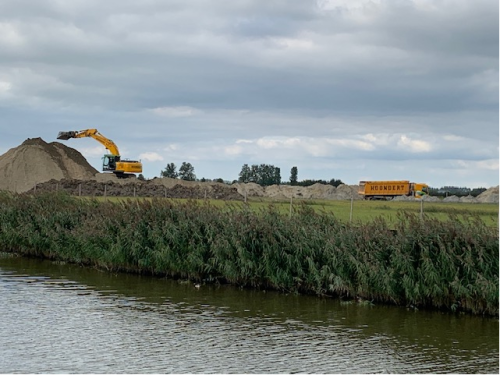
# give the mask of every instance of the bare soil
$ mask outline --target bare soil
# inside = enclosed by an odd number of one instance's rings
[[[156,183],[152,180],[146,181],[141,181],[135,179],[128,179],[126,183],[119,181],[108,181],[104,182],[93,179],[83,180],[71,179],[53,180],[37,185],[26,193],[35,193],[53,191],[65,191],[73,195],[90,196],[129,197],[160,197],[201,199],[206,198],[211,199],[234,200],[244,200],[234,187],[210,185],[204,186],[187,186],[180,184],[176,184],[170,187]]]

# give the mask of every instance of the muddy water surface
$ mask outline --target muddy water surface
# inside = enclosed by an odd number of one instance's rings
[[[108,273],[66,264],[0,255],[0,373],[313,373],[499,373],[499,334],[498,319],[408,310],[403,308],[351,303],[306,296],[287,295],[271,292],[241,290],[235,287],[202,285],[198,290],[193,284],[163,279]]]

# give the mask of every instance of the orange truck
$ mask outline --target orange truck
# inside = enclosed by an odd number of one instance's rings
[[[429,195],[429,188],[427,184],[421,183],[415,183],[405,180],[401,181],[360,181],[358,193],[363,196],[367,200],[388,200],[398,196],[411,196],[416,198],[420,198],[425,195]]]

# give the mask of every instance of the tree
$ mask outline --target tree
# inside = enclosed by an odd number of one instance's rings
[[[445,197],[453,195],[460,197],[465,196],[472,195],[470,196],[476,197],[483,192],[486,191],[486,188],[475,188],[473,189],[465,187],[449,186],[443,186],[445,187],[438,188],[430,187],[429,192],[431,196]]]
[[[251,168],[249,180],[249,182],[253,182],[259,184],[260,184],[260,175],[259,166],[257,165],[252,165]]]
[[[239,175],[239,182],[246,183],[250,182],[254,182],[258,184],[263,186],[267,186],[275,184],[280,184],[281,182],[280,168],[276,167],[272,165],[266,164],[248,166],[248,164],[244,164],[241,171]]]
[[[298,170],[296,166],[295,166],[291,168],[290,182],[292,186],[298,185],[297,184],[298,174]]]
[[[191,165],[192,164],[184,161],[179,169],[179,178],[183,180],[190,181],[194,181],[196,180],[196,176],[194,173],[194,167]]]
[[[260,178],[259,180],[261,185],[266,186],[277,184],[279,185],[281,182],[280,168],[273,166],[275,165],[261,164],[260,167]]]
[[[143,174],[139,174],[137,178],[139,179],[137,180],[144,181],[145,181],[145,176],[144,178]]]
[[[279,167],[275,167],[274,170],[274,184],[281,184],[281,176],[280,169]]]
[[[341,185],[341,184],[345,184],[339,179],[331,179],[329,183],[331,185],[335,187],[337,187]]]
[[[250,182],[251,173],[250,166],[249,168],[248,164],[244,164],[240,172],[238,181],[243,183],[247,183]]]
[[[161,177],[165,177],[177,179],[179,175],[176,170],[177,166],[173,163],[169,163],[166,167],[166,169],[161,171]]]
[[[339,179],[332,179],[328,182],[324,180],[315,180],[305,179],[307,180],[297,181],[296,185],[305,187],[310,186],[316,184],[331,185],[337,187],[342,184],[345,184]]]

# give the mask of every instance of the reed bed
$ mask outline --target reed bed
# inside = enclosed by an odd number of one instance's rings
[[[133,272],[187,279],[207,283],[229,283],[241,286],[355,299],[408,306],[470,312],[475,314],[498,315],[499,277],[499,243],[498,228],[487,227],[477,216],[451,216],[445,221],[403,212],[399,212],[397,222],[389,224],[381,217],[366,223],[348,223],[339,221],[334,214],[316,211],[305,204],[295,205],[292,214],[282,214],[272,204],[256,212],[241,205],[214,206],[208,202],[180,202],[167,199],[131,200],[112,203],[93,200],[82,200],[60,193],[31,196],[0,194],[0,249],[25,255],[68,261],[115,271]]]

